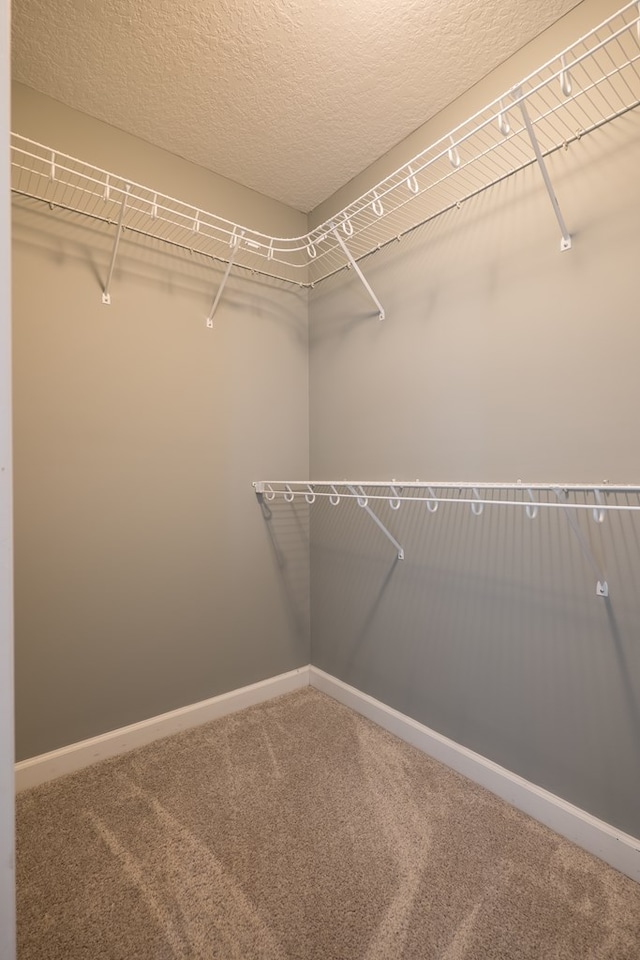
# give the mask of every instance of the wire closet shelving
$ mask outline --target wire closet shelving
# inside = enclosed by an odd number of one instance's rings
[[[227,270],[206,322],[210,325],[232,265],[305,287],[311,286],[348,266],[354,268],[383,319],[384,310],[362,273],[359,262],[374,251],[531,164],[538,162],[561,233],[560,249],[569,249],[572,241],[546,170],[545,158],[640,104],[640,3],[634,0],[419,154],[332,217],[302,236],[287,238],[271,236],[226,219],[13,133],[11,141],[12,192],[117,226],[111,265],[102,300],[110,303],[109,287],[123,229],[201,254],[227,264]]]
[[[578,520],[578,514],[588,514],[596,524],[603,524],[607,513],[640,513],[640,485],[553,483],[495,483],[460,481],[360,481],[343,479],[331,481],[297,481],[289,480],[253,481],[253,487],[259,500],[270,502],[280,498],[288,503],[303,501],[310,505],[320,499],[336,507],[344,500],[354,500],[395,547],[399,561],[405,559],[405,550],[372,506],[386,505],[393,511],[398,511],[403,503],[422,503],[428,513],[435,514],[440,505],[467,505],[474,516],[480,517],[486,509],[503,507],[520,509],[529,520],[535,520],[541,511],[559,511],[563,513],[582,552],[597,578],[596,596],[609,597],[609,587],[604,573]]]

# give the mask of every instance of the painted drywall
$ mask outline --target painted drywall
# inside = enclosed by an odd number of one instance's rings
[[[353,272],[344,272],[313,290],[310,301],[310,394],[311,476],[317,479],[531,481],[640,482],[637,418],[640,394],[637,364],[640,342],[635,285],[640,252],[639,211],[640,115],[636,110],[550,158],[549,169],[575,244],[570,252],[560,253],[558,229],[537,168],[530,167],[360,264],[388,314],[382,324]],[[493,507],[477,518],[465,507],[377,509],[406,550],[404,562],[356,503],[315,504],[312,515],[312,664],[635,836],[640,836],[640,668],[638,572],[640,568],[639,515],[609,516],[601,526],[583,515],[580,523],[609,579],[610,601],[595,597],[595,578],[562,514],[542,514],[533,522],[521,511]]]
[[[309,651],[307,517],[302,510],[276,553],[250,482],[283,469],[302,476],[308,471],[308,371],[307,292],[233,271],[210,331],[204,322],[224,267],[124,233],[111,288],[112,306],[102,305],[101,296],[114,238],[114,229],[24,198],[14,198],[14,406],[17,758],[26,758],[307,664]],[[250,193],[199,170],[134,139],[57,105],[56,130],[52,129],[51,100],[22,90],[14,102],[13,129],[45,142],[53,134],[60,149],[91,153],[91,159],[182,197],[189,189],[194,202],[204,204],[204,194],[243,217],[253,210]],[[266,200],[255,216],[275,230],[297,222],[295,213]]]
[[[0,0],[0,957],[12,960],[16,956],[15,925],[14,784],[13,646],[13,613],[11,451],[11,396],[10,247],[9,166],[9,8],[7,0]]]

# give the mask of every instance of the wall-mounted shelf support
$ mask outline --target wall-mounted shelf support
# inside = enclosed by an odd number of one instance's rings
[[[466,505],[474,516],[479,518],[485,514],[485,507],[517,507],[532,522],[544,511],[563,511],[584,555],[597,576],[596,596],[609,597],[609,587],[602,570],[577,519],[580,511],[591,512],[594,522],[603,523],[607,512],[640,513],[640,485],[610,485],[542,483],[497,483],[422,481],[409,482],[393,480],[389,482],[344,480],[336,481],[273,481],[253,482],[256,494],[269,502],[280,496],[289,503],[302,496],[310,504],[326,498],[334,508],[343,499],[355,499],[397,549],[399,559],[405,559],[404,549],[370,507],[370,502],[387,502],[391,510],[398,510],[403,502],[424,503],[428,514],[435,514],[440,504]]]
[[[385,312],[383,307],[364,275],[361,269],[343,239],[340,235],[337,228],[334,227],[331,232],[344,252],[348,260],[350,266],[354,269],[377,308],[380,321],[385,320]]]
[[[122,197],[116,232],[109,270],[102,296],[102,304],[111,305],[110,287],[117,257],[119,245],[122,233],[123,221],[130,189],[129,185],[127,185]]]
[[[576,538],[584,557],[590,564],[597,577],[596,590],[596,595],[605,598],[609,596],[609,590],[607,581],[593,553],[586,537],[580,526],[574,511],[565,508],[564,512],[571,529]],[[598,522],[604,522],[604,510],[601,505],[602,499],[599,489],[596,497],[599,506],[593,509],[594,519]],[[560,488],[555,488],[555,493],[560,503],[567,506],[568,496],[566,491]]]
[[[529,139],[533,148],[537,162],[557,220],[560,227],[561,234],[560,251],[571,249],[572,241],[550,179],[548,171],[538,140],[529,115],[525,99],[523,95],[522,89],[519,85],[512,92],[513,97],[518,103]],[[569,76],[563,71],[562,78]],[[569,82],[563,79],[563,83]]]
[[[359,507],[365,511],[379,528],[396,548],[399,560],[404,560],[405,556],[403,547],[398,542],[379,518],[368,505],[368,499],[361,486],[358,491],[354,486],[348,485],[347,486],[352,495],[356,497],[356,501]]]
[[[223,278],[213,300],[212,305],[206,320],[206,324],[207,328],[213,328],[213,319],[223,292],[230,274],[231,269],[235,260],[243,234],[241,230],[238,234],[234,234],[231,243],[231,254],[229,258]]]

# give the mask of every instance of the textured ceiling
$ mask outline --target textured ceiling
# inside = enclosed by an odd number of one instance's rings
[[[249,0],[12,0],[14,78],[73,107],[305,212],[309,211],[578,3],[572,0]]]

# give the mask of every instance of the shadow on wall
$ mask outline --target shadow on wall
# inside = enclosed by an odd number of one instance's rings
[[[559,230],[538,170],[532,165],[362,262],[363,271],[387,313],[380,324],[358,278],[346,271],[319,286],[310,297],[311,476],[389,479],[392,475],[508,481],[518,479],[638,482],[637,432],[639,331],[633,286],[638,254],[639,110],[551,155],[547,165],[575,245],[561,254]],[[560,510],[547,511],[533,521],[517,510],[492,506],[477,518],[465,507],[447,506],[431,516],[423,505],[404,505],[397,515],[381,504],[381,518],[404,547],[407,559],[396,564],[394,548],[353,502],[336,507],[319,503],[312,510],[312,663],[636,836],[640,835],[640,731],[638,723],[640,691],[639,515],[608,515],[603,526],[579,518],[610,584],[610,605],[595,595],[596,580]],[[369,322],[350,322],[366,313]]]
[[[360,265],[366,278],[370,280],[386,311],[387,319],[379,324],[376,308],[352,270],[343,270],[318,286],[313,296],[316,301],[329,300],[331,307],[323,311],[323,321],[311,327],[312,343],[338,348],[364,323],[370,324],[371,337],[387,323],[393,322],[408,295],[418,299],[420,316],[427,320],[437,308],[444,278],[455,284],[480,283],[489,294],[498,283],[503,245],[510,249],[526,245],[527,235],[522,226],[521,203],[537,209],[544,205],[542,181],[536,167],[532,165],[476,196],[426,221],[404,236],[391,241],[362,259]],[[502,220],[502,234],[497,238],[494,227],[497,216]],[[553,243],[553,214],[549,213],[549,241]],[[477,250],[483,250],[483,263],[479,270],[477,264]],[[399,288],[395,281],[401,275],[404,282]]]
[[[194,252],[125,230],[122,236],[111,286],[111,292],[114,306],[129,295],[127,288],[130,284],[169,296],[183,297],[193,302],[193,321],[204,322],[227,265]],[[22,246],[60,265],[69,262],[85,265],[95,285],[95,302],[100,303],[108,272],[115,236],[116,225],[89,220],[85,217],[55,208],[51,210],[43,203],[23,197],[15,197],[13,203],[13,241],[17,249]],[[234,267],[220,303],[220,311],[227,305],[235,310],[250,307],[264,319],[289,330],[306,349],[307,331],[299,322],[301,304],[306,303],[307,291],[293,284],[254,274],[240,267]],[[285,291],[292,297],[290,310],[284,309],[281,296],[276,304],[270,290]]]
[[[606,598],[605,607],[613,649],[619,670],[621,688],[624,702],[628,710],[630,723],[634,732],[634,736],[640,754],[640,685],[637,681],[637,673],[635,682],[630,658],[628,652],[630,636],[628,632],[624,635],[618,623],[611,598]]]
[[[637,639],[640,606],[633,570],[640,568],[640,517],[636,514],[609,514],[603,526],[581,516],[580,523],[595,552],[600,555],[612,590],[608,602],[596,596],[594,576],[560,510],[545,510],[533,521],[523,511],[495,505],[476,518],[464,505],[441,505],[436,514],[429,514],[425,504],[404,504],[396,514],[382,501],[376,511],[404,547],[406,559],[399,562],[392,546],[352,500],[334,508],[325,501],[314,506],[312,514],[312,663],[472,749],[637,835],[640,831],[636,800],[640,779],[640,649]]]
[[[501,180],[488,189],[420,225],[408,234],[393,241],[359,261],[361,268],[385,307],[388,323],[405,310],[407,297],[420,303],[419,314],[424,321],[432,317],[438,307],[443,281],[462,287],[472,285],[474,298],[495,296],[505,281],[504,262],[508,262],[511,279],[517,283],[528,278],[532,265],[558,255],[560,234],[538,167],[533,160],[529,166]],[[553,184],[574,241],[571,258],[578,261],[582,257],[580,240],[585,233],[592,235],[610,223],[617,212],[625,210],[630,198],[623,190],[610,189],[613,177],[617,181],[634,180],[640,154],[640,111],[636,110],[551,154],[547,159]],[[376,340],[377,312],[352,270],[344,270],[316,288],[312,298],[328,302],[322,321],[311,327],[311,343],[340,350],[347,339],[364,324],[371,324],[370,338]],[[631,242],[636,234],[634,221],[627,217],[625,224]],[[595,207],[592,197],[601,196],[606,202]],[[398,275],[403,277],[402,285],[395,282]],[[530,250],[532,234],[536,242]]]
[[[269,502],[260,494],[257,499],[264,521],[264,525],[275,562],[286,610],[293,630],[299,636],[307,635],[309,630],[309,507],[303,500],[290,504],[281,499]]]

